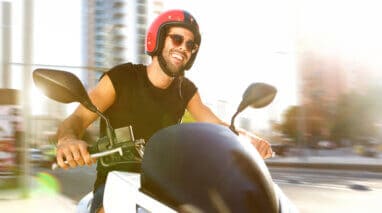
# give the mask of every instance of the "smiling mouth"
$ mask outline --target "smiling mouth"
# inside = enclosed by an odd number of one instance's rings
[[[176,61],[181,62],[185,60],[186,56],[184,54],[174,51],[169,55],[172,55],[170,56],[176,60]]]

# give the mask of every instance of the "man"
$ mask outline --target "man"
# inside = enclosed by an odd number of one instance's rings
[[[129,63],[119,65],[113,68],[103,76],[98,84],[89,94],[90,98],[97,108],[108,116],[112,126],[116,128],[132,125],[135,137],[148,140],[157,130],[180,122],[186,108],[197,122],[209,122],[229,126],[215,115],[202,101],[195,85],[188,79],[184,77],[184,71],[191,68],[198,52],[201,40],[198,24],[192,15],[185,11],[179,10],[170,10],[159,15],[148,30],[146,41],[146,51],[152,58],[150,65],[136,65]],[[90,156],[87,150],[88,144],[80,139],[86,128],[97,119],[97,115],[80,105],[71,116],[65,119],[58,129],[57,162],[60,167],[66,168],[92,164],[94,160]],[[127,168],[105,168],[98,163],[97,170],[97,179],[94,186],[95,190],[92,211],[102,210],[102,199],[105,180],[108,172],[114,169],[134,171],[139,171],[139,166]],[[269,143],[246,132],[241,129],[240,133],[250,138],[263,158],[271,157],[272,153]]]

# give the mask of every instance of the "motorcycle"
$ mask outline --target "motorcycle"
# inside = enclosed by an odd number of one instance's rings
[[[290,201],[277,184],[274,183],[267,167],[254,146],[248,141],[241,140],[235,127],[234,122],[237,115],[249,106],[256,108],[263,108],[272,102],[277,92],[273,86],[263,83],[253,83],[245,91],[241,102],[232,118],[229,128],[219,125],[207,123],[183,123],[170,126],[158,131],[146,142],[140,139],[135,139],[131,125],[114,130],[106,116],[93,105],[82,83],[74,74],[64,71],[48,69],[36,69],[33,73],[33,79],[36,85],[51,99],[64,103],[78,102],[91,111],[96,113],[105,121],[107,130],[105,137],[99,139],[96,144],[88,148],[90,154],[106,167],[121,164],[140,163],[142,172],[138,173],[122,171],[115,171],[109,172],[106,182],[103,203],[105,212],[235,212],[297,212],[296,208]],[[91,192],[82,198],[77,207],[78,212],[89,212],[93,195]]]

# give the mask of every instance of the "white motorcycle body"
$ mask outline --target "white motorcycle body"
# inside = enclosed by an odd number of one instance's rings
[[[157,200],[140,191],[140,173],[113,171],[108,174],[107,181],[105,186],[104,203],[103,203],[105,212],[137,212],[141,213],[150,212],[158,212],[177,213],[174,210]],[[77,209],[77,213],[89,213],[90,211],[93,198],[93,192],[90,192],[82,198],[78,204]]]
[[[104,201],[104,206],[105,212],[141,212],[139,213],[148,212],[162,212],[175,213],[175,211],[166,205],[148,195],[144,193],[140,190],[140,174],[136,173],[114,171],[108,174],[107,181],[105,186]]]

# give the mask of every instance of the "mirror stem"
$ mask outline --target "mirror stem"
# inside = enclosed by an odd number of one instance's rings
[[[113,128],[111,126],[109,119],[105,118],[107,117],[97,109],[96,112],[105,122],[106,124],[106,132],[107,136],[109,139],[109,144],[111,148],[114,144],[115,137]]]
[[[234,123],[234,121],[236,117],[240,112],[241,111],[237,111],[232,117],[231,119],[231,123],[229,128],[237,135],[239,135],[239,134],[236,130]]]
[[[109,119],[107,119],[105,115],[96,108],[98,107],[94,106],[91,102],[84,102],[83,105],[87,108],[93,112],[94,112],[98,115],[105,121],[106,125],[106,132],[107,136],[109,139],[109,144],[111,148],[115,143],[114,144],[115,136],[114,131],[110,123]]]

